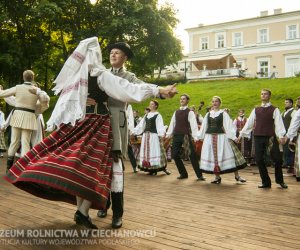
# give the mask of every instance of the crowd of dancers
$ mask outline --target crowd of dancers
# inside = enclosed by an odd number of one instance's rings
[[[261,174],[262,183],[258,188],[266,188],[271,187],[271,181],[268,175],[267,166],[273,166],[275,170],[275,181],[283,188],[288,188],[283,179],[282,167],[287,168],[287,173],[295,176],[297,181],[299,181],[298,159],[295,144],[297,136],[291,137],[289,143],[286,143],[287,139],[286,134],[291,124],[297,124],[297,111],[300,107],[300,97],[297,98],[295,109],[293,105],[293,100],[289,98],[284,101],[285,111],[280,113],[279,109],[271,105],[271,91],[264,88],[261,92],[261,106],[254,108],[248,119],[245,115],[245,111],[240,109],[237,116],[233,121],[230,117],[228,108],[221,109],[222,99],[218,96],[212,97],[211,105],[207,108],[204,117],[197,113],[194,105],[189,109],[188,104],[190,99],[188,95],[184,94],[180,96],[180,108],[174,112],[169,126],[164,126],[162,118],[159,113],[159,122],[155,123],[149,119],[158,114],[157,109],[159,103],[155,101],[155,111],[151,107],[154,101],[150,101],[149,110],[131,133],[135,135],[143,134],[141,142],[132,140],[138,162],[138,168],[151,174],[156,173],[167,168],[167,151],[171,148],[172,156],[179,173],[178,179],[189,178],[183,162],[186,157],[186,152],[189,152],[189,158],[198,180],[205,180],[202,173],[214,174],[216,178],[210,182],[219,185],[222,179],[220,175],[225,173],[234,172],[235,180],[242,183],[247,181],[239,175],[238,170],[250,165],[257,165]],[[153,160],[163,157],[164,167]],[[154,135],[159,138],[160,142],[154,142],[149,139]],[[204,103],[200,102],[199,111]],[[135,162],[131,160],[133,166],[137,166]],[[172,138],[172,146],[170,147],[170,138]],[[201,148],[197,150],[198,142]],[[135,111],[135,119],[138,119]],[[159,154],[151,151],[159,151]],[[152,131],[148,130],[151,126]]]
[[[190,161],[198,181],[206,181],[204,174],[214,174],[211,184],[221,184],[222,179],[221,174],[234,173],[234,180],[244,184],[247,180],[240,175],[239,170],[245,168],[253,156],[253,149],[255,149],[254,161],[258,167],[262,182],[258,188],[270,188],[272,184],[267,168],[269,157],[275,169],[275,182],[285,189],[289,187],[284,182],[282,169],[283,158],[291,173],[293,168],[298,181],[300,177],[299,164],[299,146],[300,108],[296,111],[287,105],[284,114],[270,103],[271,91],[267,89],[261,90],[261,106],[254,108],[247,120],[242,109],[234,121],[230,118],[229,109],[221,109],[222,99],[218,96],[212,96],[211,104],[204,117],[197,113],[195,107],[189,107],[190,98],[188,94],[180,94],[180,107],[174,113],[168,126],[164,125],[162,114],[158,113],[159,103],[157,99],[173,98],[177,92],[175,84],[161,87],[141,81],[132,73],[125,70],[124,63],[134,56],[128,44],[121,42],[109,45],[111,69],[107,70],[102,64],[102,56],[97,37],[82,40],[65,64],[55,81],[55,94],[60,94],[47,125],[48,130],[56,129],[46,138],[39,131],[41,114],[49,107],[49,96],[37,87],[34,80],[34,72],[30,70],[23,71],[24,83],[6,90],[0,89],[0,98],[14,97],[14,110],[9,121],[1,127],[1,135],[9,122],[11,129],[11,141],[8,151],[6,180],[19,188],[39,197],[52,200],[68,202],[76,205],[77,209],[73,218],[76,224],[92,229],[97,229],[90,216],[90,207],[98,210],[98,217],[106,217],[108,209],[112,206],[112,228],[121,228],[124,209],[124,160],[128,155],[135,173],[139,170],[155,176],[160,171],[167,175],[172,174],[167,167],[172,157],[179,173],[178,180],[189,178],[183,159]],[[147,99],[151,99],[144,116],[139,120],[133,114],[132,107],[127,103],[140,102]],[[7,150],[2,144],[0,135],[0,152]],[[20,147],[20,158],[16,159],[16,154]],[[279,148],[283,145],[284,159]],[[31,143],[34,133],[38,139]],[[294,145],[295,152],[289,152]],[[296,104],[300,107],[300,97]]]

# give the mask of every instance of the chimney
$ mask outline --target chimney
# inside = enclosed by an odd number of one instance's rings
[[[268,16],[268,10],[264,11],[261,11],[260,13],[260,17]]]
[[[274,15],[279,14],[283,13],[282,12],[282,9],[280,8],[276,9],[274,9]]]

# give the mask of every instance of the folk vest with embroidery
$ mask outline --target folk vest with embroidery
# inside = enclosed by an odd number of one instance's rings
[[[242,129],[245,125],[247,121],[247,118],[242,119],[244,120],[239,120],[237,117],[236,121],[237,120],[236,124],[237,130],[238,132],[242,130]]]

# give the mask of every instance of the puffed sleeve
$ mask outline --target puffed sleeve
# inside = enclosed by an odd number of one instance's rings
[[[133,134],[135,135],[139,135],[143,133],[144,132],[146,123],[145,120],[146,114],[133,130]]]
[[[158,136],[164,136],[165,132],[165,128],[163,123],[163,119],[161,115],[162,114],[158,114],[157,118],[156,119],[156,127]]]
[[[98,77],[98,82],[99,88],[106,92],[106,94],[115,99],[120,100],[124,102],[140,102],[149,98],[154,97],[159,97],[159,89],[157,85],[145,83],[137,84],[132,83],[125,79],[114,75],[108,71],[103,71]]]
[[[208,118],[209,112],[204,116],[203,121],[200,129],[197,133],[197,139],[202,140],[204,139],[206,131],[207,131],[208,125]]]
[[[223,112],[223,127],[225,131],[225,133],[227,137],[228,138],[234,140],[236,139],[236,133],[235,129],[233,125],[233,123],[229,115],[225,112]]]

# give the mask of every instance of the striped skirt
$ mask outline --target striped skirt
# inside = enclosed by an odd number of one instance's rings
[[[6,146],[4,132],[0,132],[0,152],[6,152],[7,148]]]
[[[39,197],[51,200],[60,201],[64,201],[72,204],[76,204],[76,195],[92,202],[92,208],[97,209],[101,209],[105,208],[110,191],[112,175],[112,160],[111,156],[112,138],[112,133],[109,115],[88,114],[83,121],[77,122],[76,126],[67,125],[63,125],[31,150],[23,157],[18,160],[8,172],[5,179],[19,188]]]

